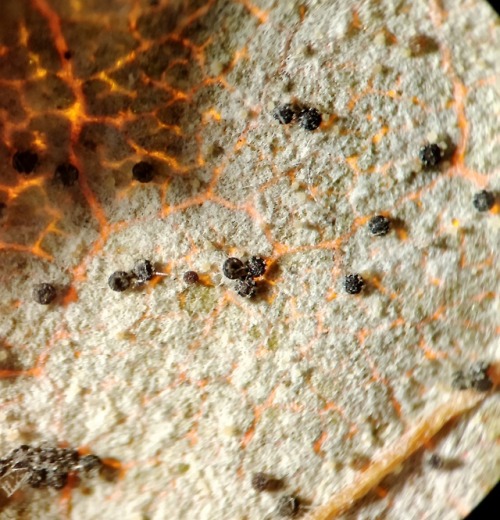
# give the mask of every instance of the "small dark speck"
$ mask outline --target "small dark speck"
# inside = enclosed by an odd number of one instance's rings
[[[464,463],[460,459],[456,458],[450,458],[441,456],[436,453],[432,453],[427,460],[428,465],[434,469],[447,471],[451,471],[460,468]]]
[[[71,59],[73,55],[71,51],[68,50],[64,52],[63,56],[65,60],[69,60]]]
[[[209,151],[210,155],[215,158],[219,157],[223,155],[225,150],[224,149],[220,144],[216,143],[212,145]]]
[[[307,44],[304,48],[303,50],[304,56],[309,57],[313,56],[315,53],[315,49],[311,44]]]
[[[428,462],[430,466],[436,469],[442,469],[444,465],[444,461],[438,454],[434,453],[429,457]]]

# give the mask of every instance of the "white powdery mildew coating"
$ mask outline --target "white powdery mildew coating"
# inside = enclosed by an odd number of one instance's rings
[[[223,74],[232,91],[214,83],[193,94],[196,118],[203,121],[201,150],[206,163],[200,164],[185,143],[185,164],[196,165],[193,174],[172,176],[166,194],[155,184],[128,189],[119,175],[133,164],[120,162],[129,152],[118,136],[107,135],[107,155],[116,155],[105,184],[93,186],[111,223],[125,224],[111,233],[100,251],[86,260],[85,275],[74,282],[80,299],[66,307],[40,308],[28,300],[32,281],[53,278],[62,284],[70,281],[64,270],[21,259],[31,276],[5,282],[2,333],[14,345],[25,345],[19,367],[30,367],[62,322],[67,334],[51,345],[43,378],[0,380],[4,398],[21,402],[6,413],[0,432],[1,445],[10,445],[14,429],[24,441],[35,430],[37,438],[91,446],[94,453],[122,460],[127,470],[122,481],[96,483],[91,497],[74,490],[74,518],[177,519],[270,519],[277,498],[251,490],[251,473],[264,470],[286,479],[287,491],[297,490],[317,506],[350,481],[376,453],[395,442],[423,409],[438,399],[429,389],[467,362],[499,355],[494,326],[498,323],[498,276],[492,267],[499,246],[490,229],[499,215],[477,215],[470,201],[476,184],[448,170],[420,171],[415,157],[430,134],[457,143],[461,138],[453,82],[442,61],[447,48],[455,71],[470,91],[464,106],[470,132],[465,164],[488,177],[492,189],[500,187],[493,147],[496,124],[488,105],[498,103],[492,87],[482,85],[475,95],[476,83],[489,78],[498,56],[488,36],[494,17],[483,2],[464,10],[450,1],[446,19],[436,28],[436,4],[418,1],[397,10],[393,2],[361,2],[358,28],[353,26],[353,9],[342,0],[308,2],[302,23],[297,2],[254,2],[270,16],[263,24],[240,3],[217,2],[207,16],[221,28],[206,52],[208,76]],[[469,420],[440,441],[443,450],[464,460],[464,468],[430,479],[418,472],[419,460],[413,460],[387,501],[361,503],[355,518],[402,518],[410,505],[437,518],[456,518],[475,504],[497,475],[498,460],[488,428]],[[270,276],[269,300],[247,301],[236,296],[233,283],[220,276],[220,266],[228,255],[277,257],[277,271]],[[158,284],[121,294],[109,291],[106,278],[115,270],[129,270],[138,258],[158,259],[169,275]],[[311,133],[277,124],[268,108],[295,98],[322,111],[324,128]],[[67,270],[80,262],[97,237],[95,220],[63,219],[77,246],[52,251]],[[385,237],[370,236],[364,218],[383,211],[403,224]],[[408,39],[423,32],[436,40],[440,49],[418,58],[407,53]],[[359,273],[369,282],[364,294],[356,298],[343,292],[342,276],[350,272]],[[214,286],[184,287],[181,274],[189,268],[211,276]],[[57,518],[54,496],[33,495],[32,511],[50,510],[43,518]],[[499,401],[485,402],[482,415],[492,421]],[[470,28],[475,27],[461,44],[451,32]],[[185,118],[178,123],[191,138],[194,122]],[[222,172],[207,197],[215,167]],[[238,50],[247,52],[224,74]],[[12,301],[26,302],[15,316]],[[442,494],[457,500],[451,511]],[[495,305],[483,293],[495,293]],[[90,158],[86,167],[101,167]],[[169,177],[168,167],[158,176]]]

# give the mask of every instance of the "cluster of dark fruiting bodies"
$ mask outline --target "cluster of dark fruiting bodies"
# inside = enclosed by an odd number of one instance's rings
[[[66,485],[69,473],[89,474],[99,469],[102,463],[98,457],[91,455],[80,457],[77,451],[71,449],[48,447],[32,447],[24,445],[12,451],[7,457],[0,459],[0,478],[23,472],[26,484],[34,488],[49,487],[60,489]],[[253,256],[246,262],[234,257],[228,258],[222,266],[223,274],[228,278],[236,281],[235,290],[238,295],[252,299],[257,293],[257,279],[266,273],[266,261],[260,257]],[[322,115],[316,108],[289,103],[277,108],[272,116],[281,124],[287,125],[297,122],[302,129],[312,132],[321,127]],[[150,260],[141,260],[135,264],[131,271],[116,271],[108,278],[108,285],[113,291],[122,292],[132,287],[144,284],[158,274]],[[458,389],[474,389],[480,391],[488,391],[494,386],[488,375],[489,364],[480,362],[465,370],[458,371],[453,376],[452,385]],[[29,149],[15,152],[12,161],[13,168],[21,174],[30,175],[38,166],[38,155]],[[423,169],[435,168],[443,158],[443,152],[438,144],[432,143],[424,146],[419,150],[418,155]],[[66,187],[74,186],[79,177],[79,170],[71,162],[58,164],[54,173],[54,181]],[[295,517],[301,509],[301,503],[298,497],[284,494],[279,501],[276,509],[280,516]],[[38,304],[47,305],[54,301],[57,295],[55,287],[48,283],[40,283],[33,288],[33,298]],[[132,178],[139,183],[150,183],[154,177],[154,167],[150,162],[140,161],[132,167]],[[472,204],[479,213],[489,211],[495,205],[495,194],[486,190],[482,190],[473,195]],[[280,481],[263,473],[257,473],[252,478],[252,487],[258,491],[274,491],[280,488]],[[391,220],[383,215],[375,215],[368,223],[369,232],[374,236],[385,236],[390,230]],[[361,275],[355,273],[344,276],[343,285],[346,294],[359,294],[366,284]],[[183,278],[186,284],[198,283],[199,278],[195,271],[187,271]]]
[[[264,275],[267,267],[264,259],[257,256],[252,256],[246,263],[238,258],[232,257],[228,258],[222,265],[222,273],[229,279],[236,280],[235,290],[238,295],[248,298],[252,298],[257,295],[258,287],[255,279]]]
[[[280,124],[287,125],[298,121],[300,126],[306,130],[313,131],[321,125],[322,117],[318,110],[313,108],[305,108],[293,103],[287,103],[276,108],[272,115]],[[452,386],[458,390],[472,389],[485,392],[491,390],[494,385],[488,374],[490,364],[481,360],[465,370],[460,370],[454,373],[452,379]],[[429,170],[439,165],[445,154],[441,147],[436,143],[429,143],[420,148],[418,156],[423,169]],[[486,212],[492,209],[495,204],[495,194],[487,189],[475,193],[472,199],[472,204],[478,212]],[[386,236],[390,230],[391,223],[389,218],[383,215],[375,215],[368,223],[368,229],[373,236]],[[344,290],[349,294],[358,294],[363,290],[365,283],[361,275],[357,274],[349,274],[344,277],[343,284]]]
[[[39,158],[37,153],[30,150],[19,150],[14,153],[12,160],[12,167],[19,173],[28,175],[34,172],[39,162]],[[69,162],[59,163],[55,170],[53,178],[55,182],[59,183],[66,187],[71,187],[79,180],[79,170],[75,165]],[[152,181],[154,177],[154,168],[151,163],[144,161],[140,161],[132,166],[132,178],[141,183],[148,183]]]
[[[108,285],[113,291],[120,292],[126,291],[128,289],[132,286],[137,286],[142,285],[153,278],[157,273],[151,261],[149,260],[141,260],[136,262],[131,271],[116,271],[112,273],[108,279]]]
[[[266,262],[262,257],[253,256],[246,262],[234,257],[229,258],[222,264],[222,272],[228,279],[237,280],[235,287],[237,294],[243,297],[250,298],[256,296],[258,287],[255,279],[264,275],[266,270]],[[369,221],[368,226],[370,233],[375,236],[385,236],[390,230],[390,219],[382,215],[376,215]],[[349,294],[358,294],[363,290],[365,283],[360,274],[349,274],[344,277],[343,286],[345,291]]]
[[[109,288],[116,292],[123,292],[131,288],[140,286],[151,280],[154,276],[159,275],[164,276],[165,274],[155,270],[153,263],[150,260],[144,259],[135,263],[131,271],[116,271],[111,274],[108,279],[108,284]],[[39,283],[34,285],[32,292],[33,301],[42,305],[48,305],[56,300],[57,294],[57,289],[53,284],[47,283]],[[186,271],[183,276],[184,282],[189,285],[196,284],[199,280],[199,275],[194,271]]]
[[[228,258],[222,266],[222,272],[229,279],[236,280],[235,291],[240,297],[253,298],[258,294],[258,284],[256,279],[264,275],[266,270],[266,261],[260,257],[254,256],[246,262],[234,257]],[[279,106],[272,115],[281,124],[287,125],[296,122],[306,131],[313,131],[320,127],[323,115],[315,108],[291,103]],[[113,290],[119,292],[144,284],[158,274],[149,260],[138,261],[131,271],[115,271],[108,279],[108,285]],[[475,366],[474,378],[469,372],[457,372],[453,379],[453,386],[457,388],[472,388],[482,391],[490,390],[492,384],[483,371]],[[418,156],[423,168],[427,170],[437,167],[445,155],[439,144],[431,143],[420,148]],[[15,152],[13,159],[13,167],[20,173],[29,174],[34,171],[38,162],[37,154],[29,150]],[[55,287],[48,283],[39,283],[33,287],[33,300],[40,304],[47,305],[53,302],[57,296]],[[72,186],[78,179],[78,169],[70,163],[63,163],[56,168],[54,179],[66,186]],[[389,217],[382,215],[375,215],[368,221],[368,230],[373,236],[380,237],[389,234],[391,223]],[[154,177],[154,169],[151,163],[141,160],[132,167],[132,178],[141,183],[151,182]],[[495,203],[495,195],[490,191],[482,190],[474,194],[472,204],[479,213],[491,210]],[[361,293],[366,284],[363,277],[356,273],[346,274],[343,280],[344,292],[353,295]],[[199,280],[198,273],[188,270],[183,277],[186,284],[196,284]]]
[[[472,389],[483,392],[487,392],[493,388],[494,384],[489,375],[491,367],[489,363],[483,361],[479,361],[470,366],[469,368],[455,372],[452,378],[452,386],[458,390]],[[299,497],[293,494],[281,495],[276,506],[276,514],[283,517],[295,518],[308,509]],[[279,492],[284,486],[284,481],[269,474],[264,472],[259,472],[252,475],[251,480],[251,485],[254,490],[258,492]],[[452,469],[461,463],[452,459],[445,459],[434,453],[428,460],[429,465],[435,469]]]
[[[136,287],[142,285],[153,278],[155,276],[165,276],[165,273],[163,273],[156,271],[152,262],[144,259],[136,262],[132,270],[130,271],[116,271],[112,273],[108,279],[108,286],[113,290],[117,292],[122,292],[132,287]],[[183,279],[186,284],[191,285],[198,283],[199,279],[199,275],[195,271],[189,270],[184,273]]]
[[[61,489],[67,484],[70,473],[85,477],[90,477],[99,472],[103,465],[99,457],[93,454],[82,456],[76,450],[69,448],[63,448],[45,445],[37,446],[21,445],[6,456],[0,459],[0,481],[9,478],[14,478],[18,482],[13,488],[14,490],[21,485],[27,485],[33,488],[46,488]]]
[[[286,103],[277,107],[272,114],[274,118],[282,125],[288,125],[297,122],[300,127],[308,131],[313,131],[319,128],[322,122],[322,115],[315,107],[306,107],[297,103]],[[430,169],[436,167],[443,159],[444,153],[438,143],[430,143],[421,147],[418,152],[418,156],[422,166],[425,169]],[[475,193],[472,199],[472,203],[476,210],[482,212],[490,211],[495,203],[495,194],[485,189]]]
[[[322,120],[322,115],[315,107],[306,107],[293,103],[288,103],[278,107],[273,113],[273,117],[281,124],[290,124],[294,122],[298,122],[299,126],[305,130],[309,131],[313,131],[320,127]]]
[[[273,113],[273,117],[281,124],[287,125],[296,122],[304,129],[308,131],[313,131],[320,127],[322,120],[322,115],[316,108],[304,106],[296,103],[288,103],[278,107]],[[108,278],[108,285],[113,291],[123,292],[131,287],[143,284],[156,274],[150,261],[142,260],[131,272],[121,271],[116,271]],[[224,274],[229,278],[238,280],[235,286],[236,291],[241,297],[252,298],[257,294],[257,285],[254,278],[262,275],[253,273],[247,268],[235,267],[236,271],[241,270],[242,275]],[[29,174],[34,171],[38,163],[38,155],[29,149],[15,152],[12,161],[13,167],[20,173]],[[423,168],[428,170],[435,167],[442,161],[444,154],[439,144],[431,143],[424,146],[419,150],[418,155]],[[55,169],[54,180],[66,186],[72,186],[77,182],[79,174],[78,170],[72,163],[62,163]],[[40,283],[33,288],[33,300],[40,304],[47,305],[56,299],[56,290],[54,286],[48,283]],[[152,164],[146,161],[140,161],[132,167],[132,178],[141,183],[150,183],[154,177],[154,168]],[[495,194],[486,190],[482,190],[473,195],[472,204],[478,212],[486,212],[493,208],[495,201]],[[368,226],[370,233],[375,236],[384,236],[390,231],[390,221],[388,217],[381,215],[376,215],[370,220]],[[343,281],[343,289],[349,294],[358,294],[363,290],[365,283],[361,275],[355,273],[346,275]],[[193,271],[188,271],[184,276],[184,280],[188,285],[198,282],[198,275]],[[231,263],[235,263],[238,259],[227,259],[226,271],[230,268]],[[258,259],[261,263],[265,261]]]
[[[292,518],[296,517],[306,509],[298,496],[289,494],[284,494],[278,500],[276,506],[276,512],[279,516],[284,517]],[[258,492],[276,492],[281,490],[284,486],[284,481],[261,471],[252,475],[251,480],[251,485],[254,490]]]

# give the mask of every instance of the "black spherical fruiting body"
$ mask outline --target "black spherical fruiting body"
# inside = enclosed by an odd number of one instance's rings
[[[371,234],[375,236],[384,236],[389,232],[390,228],[390,221],[386,216],[378,215],[371,218],[368,224],[368,227]]]
[[[122,292],[126,290],[130,287],[131,279],[131,275],[124,271],[115,271],[108,279],[108,286],[114,291],[118,292]]]
[[[57,182],[59,182],[64,186],[69,187],[73,186],[78,179],[79,175],[79,171],[75,166],[70,163],[64,163],[57,166],[55,171],[54,178]]]
[[[188,271],[184,273],[183,278],[184,282],[190,285],[197,283],[199,280],[199,275],[194,271]]]
[[[266,270],[266,264],[265,260],[260,257],[252,256],[246,263],[248,270],[248,276],[253,278],[262,276]]]
[[[239,279],[245,277],[248,273],[248,269],[240,259],[233,257],[229,257],[223,264],[222,269],[224,276],[230,279],[234,280]]]
[[[438,144],[432,143],[434,144],[428,144],[422,147],[419,152],[419,156],[421,163],[424,168],[430,168],[435,166],[441,161],[442,157],[442,151]]]
[[[304,129],[308,131],[313,131],[317,129],[320,125],[322,121],[322,116],[320,112],[315,108],[305,108],[298,114],[299,125]]]
[[[273,117],[281,124],[290,124],[293,120],[295,116],[296,112],[295,107],[291,104],[287,103],[277,107],[273,113]]]
[[[494,206],[495,202],[495,197],[493,193],[487,190],[483,190],[476,193],[473,198],[473,205],[477,211],[481,212],[485,212],[490,210]]]
[[[43,305],[47,305],[53,302],[57,295],[55,287],[51,284],[47,283],[41,283],[35,285],[32,292],[33,298],[36,303]]]
[[[350,274],[345,276],[343,284],[345,291],[349,294],[359,294],[362,290],[365,284],[363,278],[358,274]]]
[[[38,163],[38,155],[34,152],[27,150],[25,151],[17,151],[14,155],[12,161],[13,168],[20,173],[29,174],[33,172]]]
[[[240,279],[236,282],[235,287],[236,292],[239,296],[247,298],[251,298],[255,296],[257,292],[256,282],[250,277],[247,277]]]
[[[132,273],[137,279],[141,284],[152,279],[155,274],[155,270],[153,265],[151,261],[147,260],[141,260],[136,262],[132,270]]]
[[[149,183],[153,179],[154,175],[154,170],[152,164],[148,162],[144,161],[140,161],[133,166],[132,171],[132,175],[135,180],[142,183]]]

